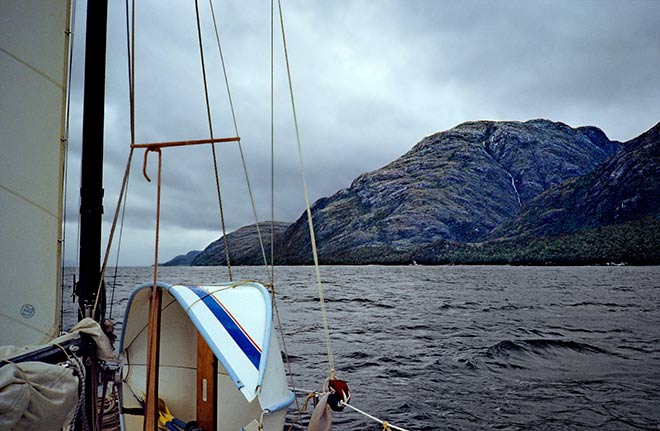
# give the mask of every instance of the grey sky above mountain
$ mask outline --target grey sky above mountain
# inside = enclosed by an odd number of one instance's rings
[[[402,155],[423,137],[466,121],[546,118],[573,126],[592,125],[600,128],[613,140],[627,141],[648,129],[660,120],[660,0],[505,1],[310,1],[283,1],[283,10],[306,173],[312,201],[348,186],[355,176],[378,168]],[[144,142],[208,138],[208,132],[193,2],[137,1],[136,20],[136,141]],[[213,1],[240,133],[259,219],[270,220],[270,1]],[[164,150],[160,262],[192,249],[201,249],[221,235],[210,147]],[[124,2],[110,2],[106,104],[105,236],[111,221],[130,143]],[[275,220],[292,221],[303,212],[304,202],[278,22],[275,45]],[[147,265],[153,262],[155,186],[142,178],[142,151],[134,155],[120,265]],[[67,194],[67,264],[75,264],[76,220],[78,201],[85,14],[83,2],[77,2]],[[218,144],[223,202],[228,231],[254,222],[236,144]],[[207,0],[200,3],[215,136],[234,136],[234,132]],[[157,157],[150,155],[148,172],[156,176]]]

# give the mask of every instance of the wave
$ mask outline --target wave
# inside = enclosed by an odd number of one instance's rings
[[[303,361],[303,357],[291,354],[286,355],[282,350],[281,352],[281,356],[284,363],[294,363]]]
[[[542,355],[549,352],[570,351],[586,354],[604,354],[611,355],[612,353],[602,348],[588,344],[571,340],[553,339],[526,339],[524,340],[505,340],[487,348],[484,355],[490,358],[505,356],[522,353],[529,353]]]
[[[409,335],[415,336],[417,334],[410,334],[411,331],[431,331],[434,329],[433,326],[425,324],[410,324],[404,323],[396,326],[397,330],[403,331]]]
[[[330,299],[326,298],[325,302],[329,303],[346,304],[364,304],[370,306],[387,309],[392,309],[396,308],[394,305],[388,304],[362,297],[358,297],[356,298],[338,298]],[[320,300],[317,296],[316,301]]]
[[[443,310],[457,309],[460,310],[472,310],[479,306],[480,305],[476,303],[467,301],[469,302],[459,303],[444,303],[436,308]]]
[[[606,302],[586,301],[568,304],[564,304],[564,306],[572,307],[591,306],[596,306],[612,308],[624,308],[637,307],[633,304],[619,303]]]
[[[535,305],[524,305],[507,304],[499,306],[486,306],[481,309],[482,312],[501,311],[507,311],[512,312],[510,311],[529,310],[536,310],[543,309],[543,306]]]
[[[555,331],[547,331],[536,329],[521,327],[517,327],[514,331],[521,334],[533,335],[541,337],[564,337],[563,333]]]
[[[556,325],[548,325],[547,327],[551,329],[556,329],[562,331],[578,333],[597,334],[611,334],[615,333],[628,334],[634,333],[630,329],[618,328],[597,329],[591,328],[575,327]]]

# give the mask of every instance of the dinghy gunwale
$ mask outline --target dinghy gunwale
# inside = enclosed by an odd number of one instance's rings
[[[263,410],[267,413],[265,414],[270,414],[278,412],[282,410],[286,409],[294,403],[295,399],[295,393],[290,390],[288,390],[289,396],[285,399],[275,404],[268,406],[263,407]]]

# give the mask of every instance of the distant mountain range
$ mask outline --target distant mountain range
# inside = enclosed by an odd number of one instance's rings
[[[327,264],[488,263],[604,263],[623,260],[632,263],[660,263],[660,123],[637,138],[624,143],[609,140],[600,129],[593,127],[572,128],[564,124],[545,120],[533,120],[525,122],[504,122],[482,121],[464,123],[449,130],[426,137],[404,155],[381,169],[361,175],[347,188],[314,203],[312,210],[320,261]],[[307,264],[312,261],[306,213],[292,224],[277,222],[275,232],[275,261],[281,264]],[[254,224],[228,235],[232,264],[257,264],[263,262]],[[225,265],[223,240],[216,240],[190,262],[194,265]]]

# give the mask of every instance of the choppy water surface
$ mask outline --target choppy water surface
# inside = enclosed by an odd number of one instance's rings
[[[411,430],[461,429],[559,430],[570,429],[660,429],[660,267],[540,267],[476,266],[344,267],[334,266],[321,268],[338,377],[348,381],[353,392],[352,404],[380,418]],[[297,387],[317,389],[328,374],[328,365],[315,278],[312,267],[276,267],[278,303]],[[178,267],[160,269],[161,280],[172,283],[209,284],[226,280],[226,269]],[[113,316],[120,321],[130,291],[137,284],[151,279],[151,268],[119,268]],[[379,430],[383,427],[349,410],[334,415],[335,430]],[[264,279],[263,268],[235,268],[235,278]]]

